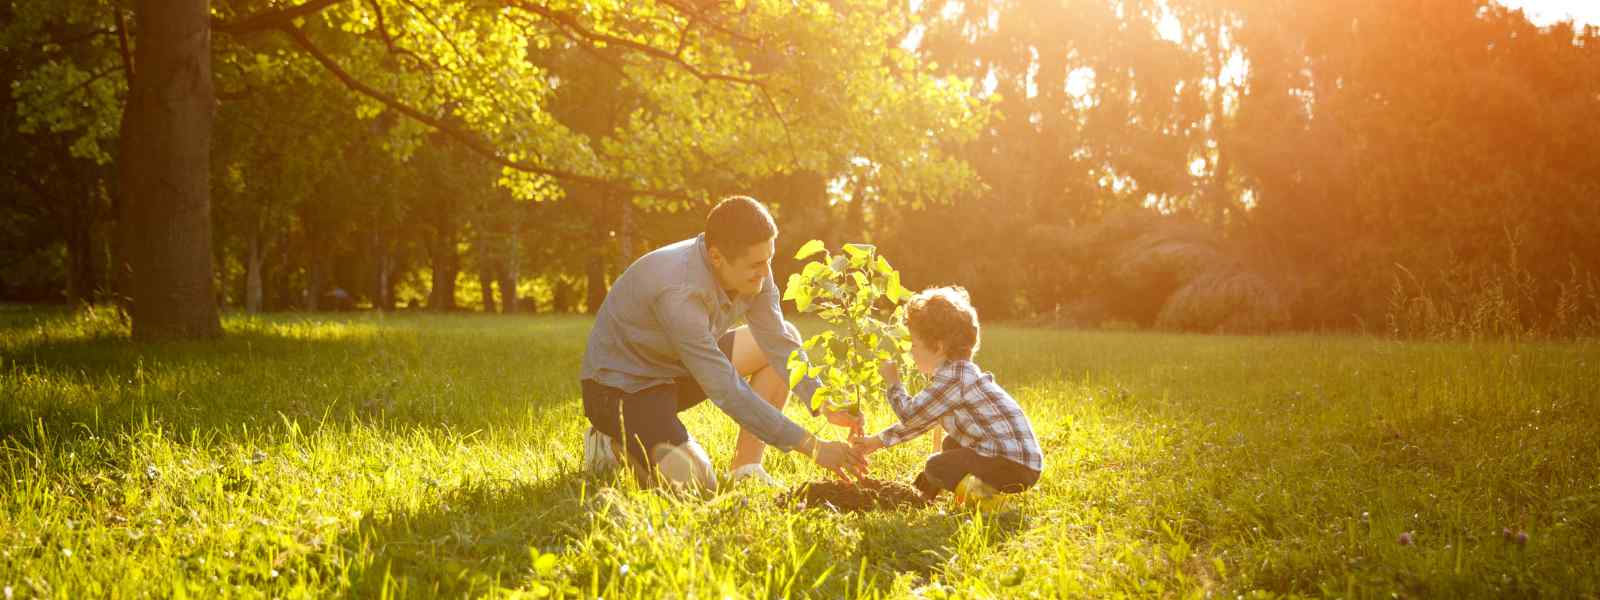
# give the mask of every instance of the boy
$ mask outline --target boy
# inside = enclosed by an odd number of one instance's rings
[[[930,457],[914,484],[930,501],[945,489],[954,492],[958,503],[995,497],[999,493],[1018,493],[1037,483],[1043,466],[1042,453],[1029,423],[1017,402],[971,361],[979,346],[980,325],[967,293],[961,286],[924,289],[908,302],[907,324],[912,336],[912,354],[919,371],[932,378],[929,386],[912,399],[900,383],[896,365],[886,362],[879,366],[886,383],[888,402],[900,420],[875,436],[852,440],[863,455],[910,440],[940,423],[947,434],[940,452]]]

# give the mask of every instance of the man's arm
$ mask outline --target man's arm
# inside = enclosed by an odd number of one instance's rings
[[[786,385],[789,379],[788,356],[801,347],[802,341],[796,336],[792,337],[783,326],[784,321],[777,287],[770,271],[747,316],[750,331],[775,372]],[[820,385],[816,378],[805,376],[792,390],[814,416],[819,413],[811,407],[811,399]],[[808,360],[801,349],[801,358]]]
[[[940,419],[954,409],[960,398],[960,371],[946,370],[935,374],[928,387],[914,398],[910,398],[903,386],[897,381],[890,385],[888,391],[888,403],[901,421],[878,433],[878,437],[886,448],[914,438],[937,424]]]
[[[808,432],[758,396],[737,373],[730,360],[718,347],[710,331],[710,317],[702,302],[683,286],[671,288],[659,294],[651,305],[658,322],[665,330],[681,360],[714,404],[764,442],[784,450],[797,449],[809,436]]]

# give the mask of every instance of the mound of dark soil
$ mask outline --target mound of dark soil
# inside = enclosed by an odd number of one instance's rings
[[[928,503],[915,488],[902,483],[863,479],[855,482],[841,481],[826,481],[805,483],[786,493],[780,499],[780,503],[797,508],[830,508],[837,511],[848,512],[879,510],[890,510],[902,507],[922,507]]]

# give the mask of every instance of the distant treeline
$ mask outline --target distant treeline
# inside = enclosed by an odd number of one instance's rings
[[[747,132],[780,141],[747,153],[772,168],[740,168],[739,130],[653,141],[687,161],[680,186],[700,194],[666,201],[579,181],[559,180],[560,199],[519,200],[500,165],[440,130],[407,132],[406,118],[352,94],[312,67],[239,60],[245,51],[218,41],[218,127],[213,140],[211,230],[216,295],[223,304],[255,311],[350,308],[573,312],[594,309],[612,278],[644,251],[697,233],[709,201],[734,192],[769,202],[782,230],[775,270],[780,282],[797,265],[786,257],[807,239],[876,242],[913,287],[954,282],[968,288],[984,317],[1076,326],[1125,326],[1197,331],[1357,330],[1410,337],[1600,335],[1600,27],[1539,26],[1489,0],[1378,3],[1275,0],[1076,0],[1065,2],[923,2],[898,9],[901,26],[878,32],[928,71],[921,84],[958,93],[976,108],[970,123],[907,104],[892,121],[860,123],[862,156],[880,129],[884,144],[869,160],[803,155],[842,126],[798,99],[781,125]],[[121,93],[115,26],[66,11],[12,20],[0,45],[0,76],[11,85],[0,107],[4,153],[0,190],[0,300],[111,303],[119,298],[118,254],[128,232],[119,223],[115,117]],[[560,92],[547,108],[557,122],[592,138],[634,123],[676,92],[601,52],[557,44],[536,57]],[[818,106],[861,92],[816,85]],[[909,140],[945,120],[951,127],[922,148]],[[951,160],[901,164],[887,157],[934,152]],[[280,47],[251,39],[236,45],[269,56]],[[633,160],[621,145],[594,160]],[[398,77],[422,77],[430,68],[393,68]],[[921,88],[895,83],[878,98]],[[884,112],[868,106],[848,118]]]

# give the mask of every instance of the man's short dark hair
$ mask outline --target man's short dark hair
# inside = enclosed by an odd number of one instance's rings
[[[740,255],[750,246],[774,239],[778,232],[776,225],[769,212],[759,201],[747,196],[730,196],[719,202],[708,214],[704,232],[705,240],[709,247],[717,248],[726,257],[733,258]]]

